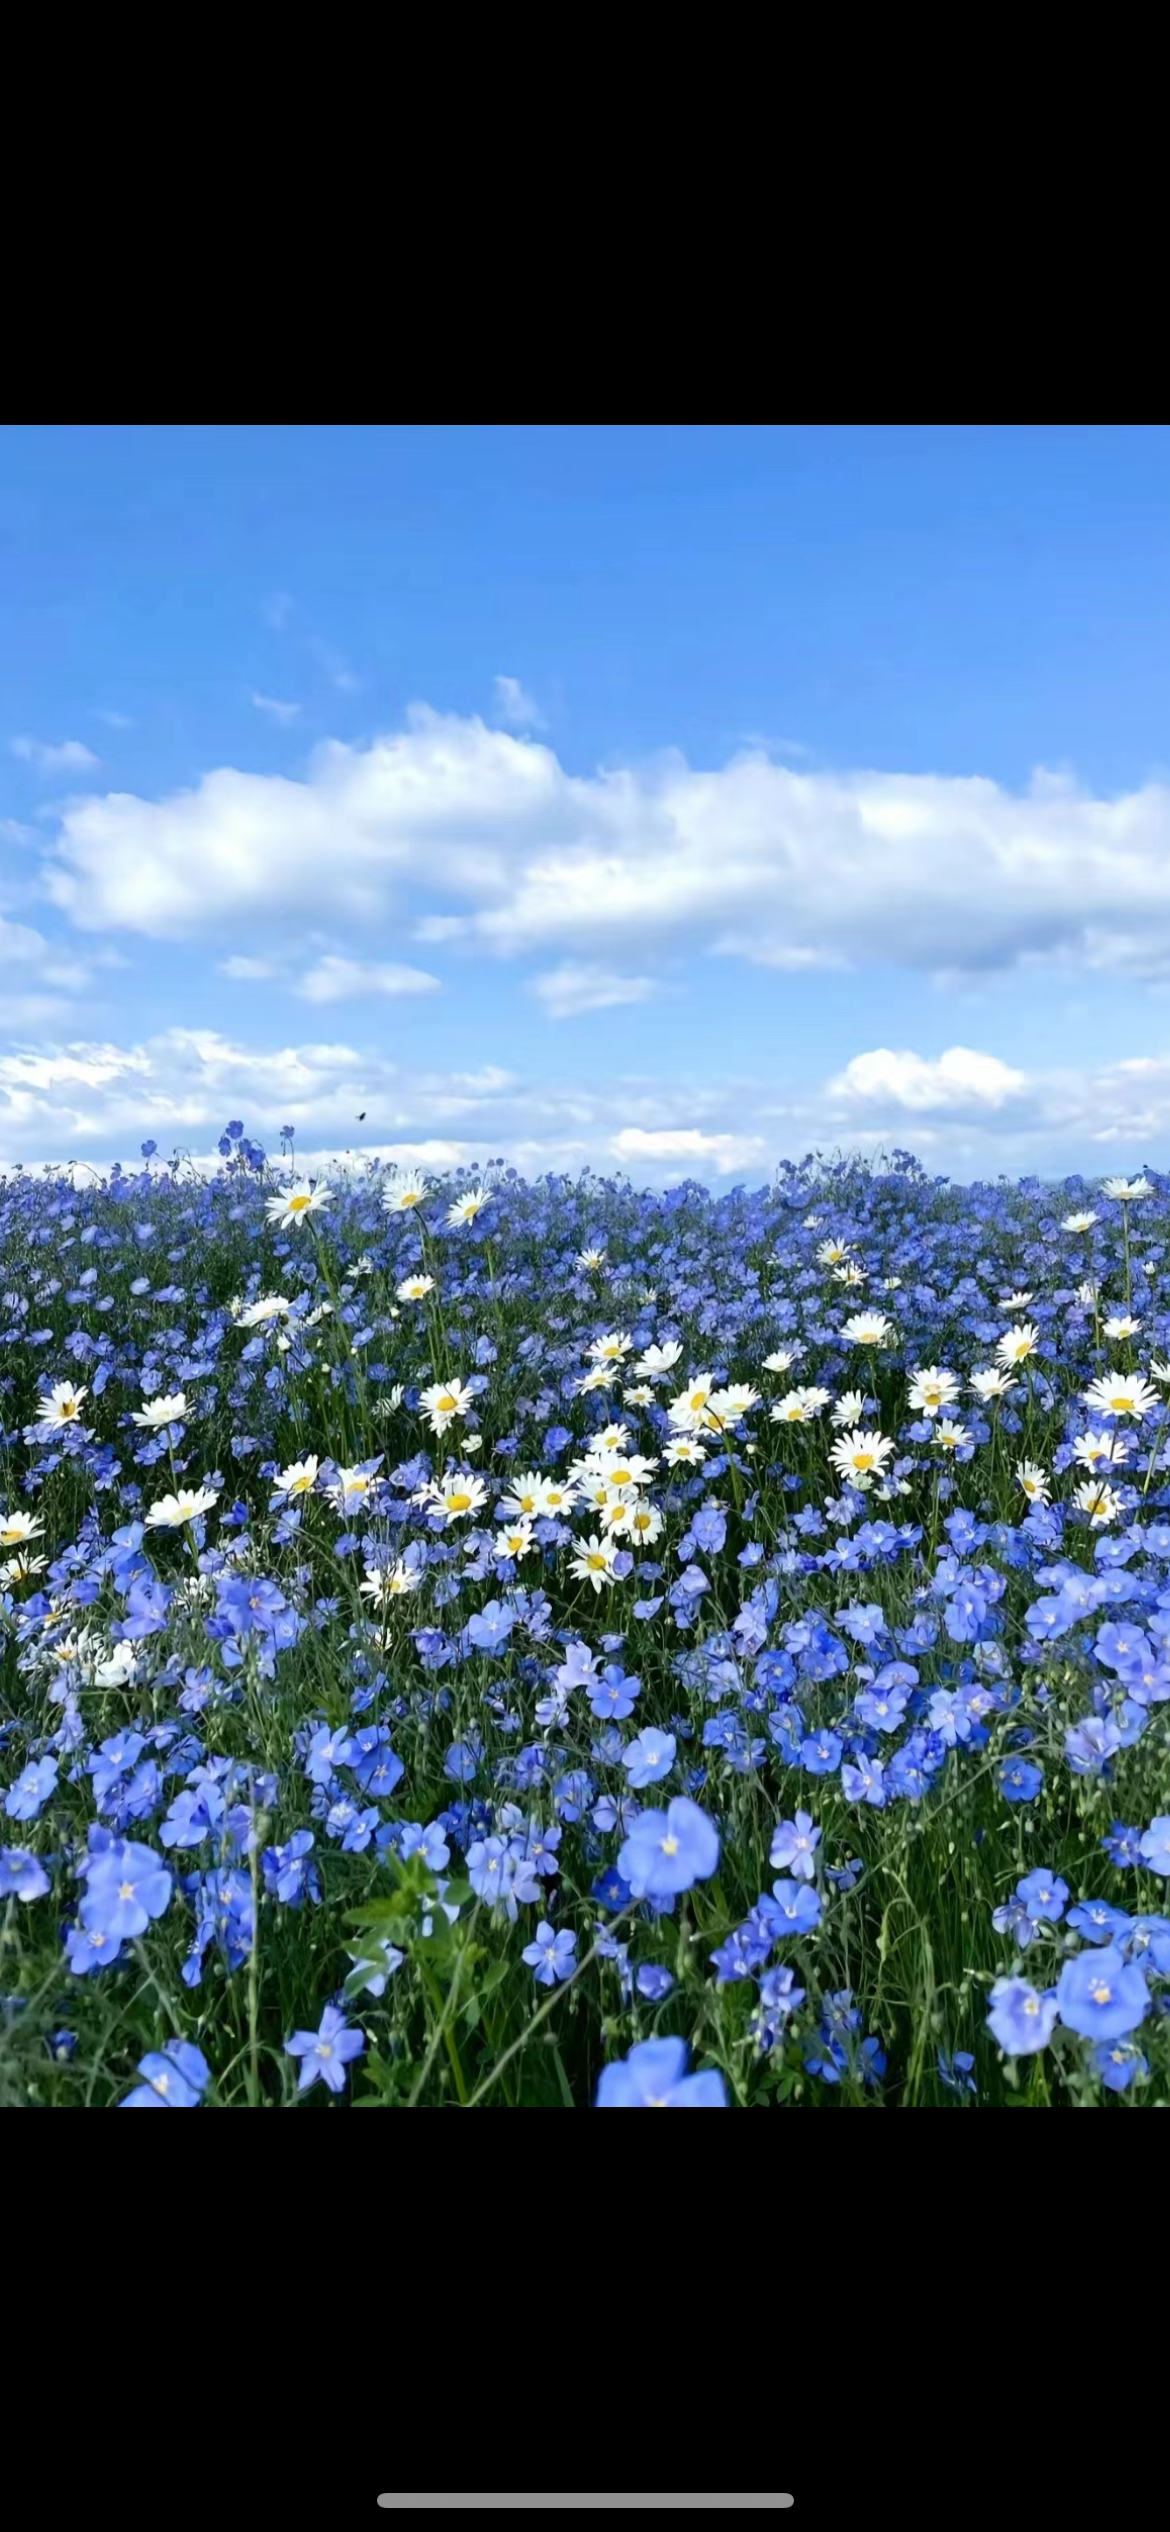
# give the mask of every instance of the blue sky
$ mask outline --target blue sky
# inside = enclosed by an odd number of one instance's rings
[[[814,1144],[906,1145],[950,1175],[1114,1169],[1156,1159],[1170,1114],[1170,432],[1159,427],[65,427],[0,432],[0,1162],[132,1159],[143,1136],[207,1154],[230,1113],[264,1140],[292,1120],[304,1152],[625,1168],[636,1180],[760,1178]]]

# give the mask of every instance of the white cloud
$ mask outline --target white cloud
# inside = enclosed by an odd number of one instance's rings
[[[254,691],[251,697],[253,707],[284,725],[292,722],[299,715],[302,708],[300,703],[295,701],[285,701]]]
[[[114,709],[95,708],[94,717],[113,729],[124,732],[135,726],[132,717]]]
[[[75,1158],[99,1165],[132,1161],[142,1140],[152,1135],[167,1158],[176,1148],[209,1160],[227,1117],[239,1115],[274,1155],[283,1122],[294,1122],[302,1157],[389,1156],[439,1168],[506,1157],[525,1173],[622,1166],[638,1184],[765,1182],[780,1159],[838,1147],[875,1153],[905,1144],[957,1180],[1033,1171],[1136,1169],[1158,1157],[1170,1138],[1170,1050],[1091,1071],[1054,1071],[1027,1077],[1021,1089],[997,1102],[986,1073],[946,1081],[940,1058],[892,1057],[931,1076],[932,1104],[916,1104],[921,1076],[903,1068],[866,1096],[841,1092],[851,1067],[832,1082],[791,1090],[781,1104],[766,1079],[707,1084],[670,1080],[525,1080],[491,1063],[458,1073],[391,1062],[382,1049],[326,1040],[257,1047],[209,1029],[173,1028],[136,1045],[77,1038],[0,1052],[0,1167]],[[985,1095],[970,1096],[971,1078],[983,1081]]]
[[[302,998],[317,1004],[329,1003],[374,995],[413,996],[440,991],[440,980],[428,972],[408,965],[364,962],[337,955],[326,955],[302,977],[297,989]]]
[[[550,1018],[563,1019],[614,1006],[646,1001],[658,990],[656,981],[649,977],[623,975],[594,964],[567,962],[533,980],[532,991],[542,1004]]]
[[[535,701],[519,680],[511,676],[497,675],[494,680],[496,716],[512,727],[524,729],[543,727],[543,718]]]
[[[241,954],[235,954],[217,963],[217,972],[233,981],[252,982],[272,980],[279,971],[270,961]]]
[[[720,1176],[762,1165],[768,1147],[763,1136],[704,1132],[698,1129],[669,1129],[649,1130],[627,1127],[614,1136],[609,1149],[621,1162],[646,1163],[700,1162],[708,1164]]]
[[[881,1101],[888,1107],[913,1111],[950,1110],[978,1107],[998,1109],[1026,1092],[1026,1077],[992,1055],[956,1046],[932,1061],[907,1050],[876,1049],[856,1056],[827,1087],[829,1096],[859,1102]]]
[[[17,758],[34,766],[38,771],[48,774],[96,769],[101,761],[84,743],[70,738],[58,744],[47,743],[28,736],[18,736],[11,740],[11,751]]]
[[[1053,962],[1141,977],[1170,976],[1170,786],[1154,783],[1118,799],[1091,798],[1049,782],[1018,796],[988,780],[893,774],[798,772],[755,750],[705,773],[672,756],[647,766],[570,776],[545,743],[417,706],[402,730],[359,748],[332,743],[317,750],[304,780],[219,768],[193,788],[156,802],[126,794],[93,795],[65,806],[44,881],[51,898],[83,929],[126,928],[160,939],[212,934],[244,918],[286,928],[319,920],[323,871],[334,919],[369,925],[414,917],[416,939],[460,939],[502,955],[559,950],[569,964],[605,963],[617,938],[637,960],[682,942],[780,969],[879,964],[963,976]]]

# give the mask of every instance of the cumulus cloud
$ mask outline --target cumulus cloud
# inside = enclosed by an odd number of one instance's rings
[[[34,766],[37,771],[50,775],[66,772],[95,770],[101,761],[84,743],[74,739],[67,739],[57,744],[48,743],[29,736],[18,736],[11,740],[11,751],[17,758]]]
[[[583,776],[568,774],[548,745],[508,730],[415,707],[403,729],[358,748],[331,742],[317,751],[303,780],[219,768],[190,790],[155,801],[124,793],[96,794],[66,805],[44,879],[49,895],[77,925],[181,940],[249,919],[286,927],[317,920],[325,869],[334,916],[368,925],[413,917],[416,938],[458,940],[504,955],[560,951],[569,963],[605,962],[617,937],[641,958],[683,943],[779,969],[879,963],[956,976],[1054,962],[1147,977],[1170,975],[1170,787],[1156,782],[1117,798],[1094,798],[1047,780],[1018,795],[987,779],[795,770],[754,749],[713,771],[694,770],[679,756]]]
[[[985,1094],[996,1078],[964,1061],[945,1083],[944,1060],[874,1049],[893,1070],[880,1082],[864,1055],[833,1080],[790,1090],[781,1101],[765,1079],[712,1083],[659,1079],[528,1080],[489,1062],[466,1072],[392,1062],[383,1050],[328,1039],[261,1047],[211,1030],[173,1028],[137,1044],[75,1039],[0,1053],[0,1163],[132,1160],[143,1138],[210,1162],[225,1119],[237,1114],[273,1153],[284,1121],[294,1122],[301,1155],[398,1158],[437,1168],[506,1158],[526,1173],[621,1166],[638,1184],[764,1182],[780,1159],[839,1148],[874,1153],[904,1145],[957,1180],[1005,1173],[1137,1168],[1163,1151],[1170,1133],[1170,1050],[1100,1068],[1032,1074],[1003,1099]],[[871,1085],[863,1096],[841,1087],[851,1076]]]
[[[234,954],[217,963],[217,972],[233,981],[246,982],[259,982],[273,979],[279,972],[270,960],[239,954]]]
[[[440,980],[429,972],[407,965],[365,962],[337,955],[326,955],[301,977],[297,990],[303,999],[319,1004],[336,1002],[375,995],[394,996],[415,996],[440,991]]]
[[[512,676],[498,675],[494,680],[497,717],[513,727],[526,729],[543,726],[542,716],[535,701],[519,680]]]
[[[1026,1092],[1027,1078],[992,1055],[955,1046],[933,1061],[909,1051],[880,1048],[856,1056],[828,1086],[829,1096],[857,1102],[883,1102],[886,1106],[915,1112],[980,1107],[997,1109]]]
[[[533,980],[532,990],[550,1018],[562,1019],[609,1007],[646,1001],[658,990],[656,980],[643,976],[622,975],[597,964],[566,962]]]

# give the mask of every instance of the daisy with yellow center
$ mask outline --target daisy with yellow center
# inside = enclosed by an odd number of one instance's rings
[[[612,1505],[606,1514],[606,1525],[610,1535],[628,1538],[632,1544],[643,1547],[653,1544],[660,1535],[663,1527],[663,1515],[656,1507],[640,1499],[634,1498]]]
[[[414,1501],[442,1514],[449,1526],[478,1512],[487,1500],[487,1490],[484,1480],[477,1475],[457,1473],[446,1477],[440,1482],[432,1481],[414,1496]]]
[[[143,1409],[132,1414],[131,1421],[136,1425],[149,1431],[161,1430],[180,1421],[187,1414],[187,1399],[184,1391],[147,1400]]]
[[[1104,1526],[1118,1517],[1121,1509],[1120,1500],[1113,1488],[1105,1480],[1090,1480],[1078,1487],[1073,1499],[1076,1507],[1087,1515],[1092,1526]]]
[[[429,1275],[420,1273],[405,1278],[396,1286],[396,1298],[403,1303],[422,1301],[435,1287],[434,1278]]]
[[[632,1340],[624,1331],[608,1334],[593,1341],[588,1349],[589,1358],[596,1362],[619,1362],[632,1351]]]
[[[396,1175],[383,1191],[383,1207],[389,1214],[405,1213],[416,1209],[424,1200],[429,1190],[429,1181],[419,1170],[407,1170]]]
[[[326,1208],[333,1200],[333,1191],[326,1186],[304,1182],[283,1194],[273,1196],[265,1202],[268,1221],[281,1228],[295,1227],[310,1215]]]
[[[639,1375],[648,1381],[654,1382],[664,1377],[672,1370],[682,1357],[683,1348],[678,1342],[671,1340],[664,1345],[649,1345],[638,1358],[634,1368]]]
[[[474,1222],[489,1200],[489,1191],[481,1187],[476,1187],[456,1199],[449,1207],[446,1216],[447,1225],[452,1228],[469,1225]]]
[[[1118,1374],[1099,1377],[1083,1394],[1084,1403],[1091,1411],[1108,1417],[1131,1416],[1139,1420],[1157,1404],[1157,1394],[1141,1376]]]
[[[465,1384],[458,1380],[433,1384],[420,1393],[419,1406],[435,1434],[442,1435],[455,1420],[466,1417],[472,1404],[471,1392]]]
[[[508,1493],[501,1499],[498,1508],[506,1520],[517,1521],[536,1518],[542,1506],[542,1495],[545,1481],[539,1473],[530,1471],[514,1479]]]
[[[199,1519],[212,1510],[218,1499],[218,1492],[204,1488],[194,1489],[180,1489],[177,1493],[164,1496],[151,1505],[146,1514],[146,1525],[177,1528]]]
[[[970,1430],[952,1418],[944,1417],[939,1420],[932,1437],[936,1445],[944,1450],[955,1450],[965,1447],[971,1443],[972,1437]]]
[[[574,1579],[588,1581],[597,1593],[615,1580],[613,1569],[618,1549],[610,1542],[604,1541],[594,1534],[580,1545],[570,1564],[570,1572]]]
[[[895,1444],[892,1439],[859,1428],[842,1436],[832,1447],[830,1454],[831,1463],[843,1480],[864,1490],[878,1477],[884,1474],[886,1463],[894,1454]]]
[[[1002,1364],[1009,1366],[1022,1362],[1035,1353],[1040,1341],[1039,1331],[1033,1323],[1025,1321],[1008,1330],[998,1342],[996,1348],[997,1357]]]
[[[575,1384],[576,1395],[585,1395],[596,1390],[607,1390],[613,1387],[617,1378],[617,1365],[610,1363],[597,1363]]]
[[[985,1403],[990,1403],[1005,1396],[1018,1387],[1018,1383],[1013,1375],[1003,1367],[975,1370],[971,1375],[969,1385],[972,1391]]]
[[[710,1391],[701,1420],[702,1429],[718,1432],[735,1430],[749,1411],[760,1403],[759,1393],[748,1384],[732,1384],[724,1388]]]
[[[70,1382],[60,1382],[38,1400],[38,1419],[41,1424],[57,1428],[79,1423],[82,1403],[89,1393],[86,1386],[76,1387]]]
[[[1129,1457],[1130,1439],[1117,1430],[1111,1432],[1089,1431],[1077,1438],[1073,1443],[1074,1458],[1082,1465],[1094,1470],[1103,1463],[1122,1465]]]
[[[25,1512],[17,1510],[10,1512],[0,1512],[0,1547],[8,1548],[21,1546],[35,1537],[44,1533],[44,1524],[42,1520]]]
[[[842,1332],[846,1341],[852,1345],[879,1347],[884,1345],[893,1332],[892,1324],[886,1315],[878,1312],[862,1312],[845,1321]]]
[[[908,1394],[908,1405],[928,1417],[934,1417],[941,1409],[954,1403],[958,1396],[960,1383],[951,1371],[932,1366],[915,1372]]]
[[[533,1550],[532,1523],[527,1519],[521,1519],[497,1532],[494,1543],[495,1556],[502,1559],[518,1560]]]
[[[1095,1225],[1099,1218],[1094,1211],[1075,1212],[1063,1220],[1060,1227],[1067,1233],[1074,1234],[1087,1232]]]
[[[279,1473],[275,1483],[276,1495],[292,1499],[306,1495],[314,1490],[319,1472],[319,1458],[311,1453],[303,1461],[291,1464]]]
[[[382,1605],[390,1598],[409,1595],[418,1588],[422,1580],[422,1569],[409,1565],[401,1558],[391,1567],[382,1567],[368,1571],[360,1586],[360,1591],[376,1605]]]
[[[1050,1501],[1050,1478],[1040,1465],[1029,1461],[1023,1461],[1017,1464],[1016,1473],[1018,1481],[1028,1500],[1033,1503],[1046,1504]]]

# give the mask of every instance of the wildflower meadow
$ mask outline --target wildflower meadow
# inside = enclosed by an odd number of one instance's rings
[[[871,1162],[812,1154],[759,1190],[646,1192],[590,1173],[525,1182],[505,1164],[445,1179],[353,1162],[323,1180],[299,1171],[291,1127],[271,1159],[233,1119],[214,1176],[147,1143],[133,1170],[8,1173],[0,1182],[0,2105],[49,2108],[1138,2107],[1170,2104],[1170,1175],[956,1186],[899,1151]]]

